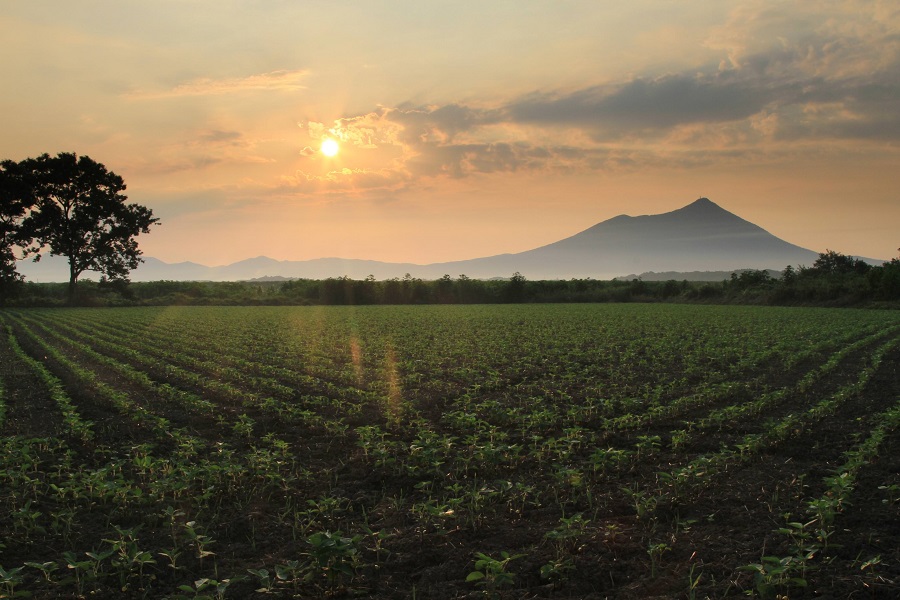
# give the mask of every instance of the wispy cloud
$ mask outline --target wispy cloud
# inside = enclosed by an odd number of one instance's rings
[[[228,144],[235,145],[242,142],[242,134],[237,131],[214,129],[199,135],[197,139],[201,142],[211,144]]]
[[[303,90],[307,87],[301,82],[310,74],[308,70],[278,70],[239,78],[201,78],[180,84],[170,89],[153,91],[140,90],[129,92],[126,96],[131,98],[147,99],[198,96],[221,95],[249,92],[277,91],[276,92]]]

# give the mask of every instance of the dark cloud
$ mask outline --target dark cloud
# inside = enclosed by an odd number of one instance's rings
[[[536,92],[514,100],[502,107],[488,110],[453,104],[437,107],[419,107],[401,106],[386,113],[386,119],[403,126],[402,142],[412,144],[453,144],[461,134],[492,124],[528,125],[542,127],[558,126],[579,129],[596,138],[609,139],[627,136],[661,136],[679,126],[695,124],[716,124],[740,122],[766,111],[790,113],[791,107],[802,107],[811,103],[843,103],[856,121],[879,121],[881,116],[892,115],[900,94],[900,86],[883,83],[884,73],[855,75],[841,78],[827,78],[809,67],[812,51],[804,53],[797,49],[776,49],[744,58],[740,69],[717,70],[710,68],[703,72],[671,74],[656,78],[640,78],[617,85],[597,85],[569,92]],[[834,128],[835,135],[854,128]]]
[[[760,111],[771,99],[771,91],[752,87],[741,81],[723,81],[702,76],[672,75],[651,80],[638,79],[616,88],[597,86],[563,95],[535,95],[521,99],[507,107],[510,118],[517,122],[559,124],[620,132],[648,129],[666,129],[683,123],[726,121],[746,118]]]
[[[867,83],[857,86],[848,86],[844,91],[844,95],[840,100],[840,105],[843,109],[842,113],[820,124],[816,131],[819,136],[879,141],[900,141],[900,113],[897,108],[900,103],[900,85],[892,85]]]
[[[900,141],[900,115],[888,113],[879,113],[864,115],[847,114],[846,109],[836,113],[816,118],[784,120],[779,127],[776,137],[779,141],[816,140],[843,140],[894,143]]]
[[[609,150],[580,148],[564,146],[536,146],[527,142],[501,143],[447,145],[431,144],[419,147],[420,152],[405,163],[406,168],[415,176],[445,176],[461,178],[467,175],[524,171],[568,171],[576,168],[621,167],[626,163],[622,160],[610,160],[611,154]]]
[[[826,130],[827,137],[834,137],[876,141],[893,142],[900,140],[900,117],[893,115],[885,115],[880,117],[861,121],[857,120],[849,120]]]
[[[791,45],[779,45],[741,57],[739,66],[724,68],[709,66],[698,71],[669,74],[656,78],[639,78],[616,85],[597,85],[565,93],[538,92],[510,102],[503,111],[510,122],[548,126],[556,125],[581,129],[594,139],[610,140],[625,137],[653,140],[683,125],[738,123],[763,113],[780,115],[781,137],[803,136],[882,140],[900,138],[895,117],[900,96],[900,59],[890,52],[880,55],[859,40],[808,36]],[[828,113],[806,110],[812,106],[823,104],[839,106],[842,110]],[[885,40],[886,45],[900,41],[894,36]]]
[[[502,119],[499,111],[479,109],[456,104],[449,104],[441,106],[414,106],[404,105],[385,113],[385,119],[403,126],[402,140],[408,143],[416,143],[422,141],[437,141],[450,144],[459,133],[467,131],[489,124],[498,122]]]

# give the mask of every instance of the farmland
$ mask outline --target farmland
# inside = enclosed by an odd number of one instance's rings
[[[814,597],[893,597],[900,580],[900,312],[871,310],[611,304],[557,305],[306,307],[171,307],[5,310],[0,320],[0,597],[265,598],[269,597],[482,598]]]

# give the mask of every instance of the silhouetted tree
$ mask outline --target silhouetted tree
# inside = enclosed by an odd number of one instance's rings
[[[668,298],[679,295],[682,291],[682,286],[677,281],[673,280],[667,280],[662,286],[658,293],[659,297],[664,298]]]
[[[446,304],[455,302],[454,287],[454,283],[449,274],[445,274],[434,283],[434,300],[440,304]]]
[[[744,270],[739,273],[735,272],[731,274],[730,280],[728,286],[733,289],[740,290],[756,289],[767,286],[776,281],[770,275],[767,270],[756,270],[751,269]]]
[[[647,294],[648,290],[648,286],[646,282],[639,278],[635,278],[637,279],[632,279],[631,283],[629,287],[629,294],[636,296],[642,296]]]
[[[456,281],[457,295],[461,303],[474,303],[482,300],[479,296],[479,292],[478,287],[481,282],[470,278],[464,274],[460,274]]]
[[[525,286],[527,279],[518,271],[513,274],[506,287],[504,295],[504,299],[508,302],[518,303],[523,301],[525,296]]]
[[[7,160],[0,163],[0,300],[11,295],[20,285],[22,278],[16,269],[16,263],[19,258],[16,254],[17,250],[22,251],[31,241],[22,228],[22,223],[33,202],[18,162]]]
[[[143,261],[135,237],[141,233],[149,233],[150,226],[158,222],[149,208],[136,204],[126,204],[127,197],[122,193],[126,187],[122,178],[86,156],[79,157],[73,153],[61,153],[54,157],[45,154],[35,159],[28,159],[19,164],[30,182],[34,208],[22,227],[36,244],[35,251],[48,247],[51,255],[68,257],[69,279],[68,293],[70,301],[74,298],[78,278],[86,270],[100,272],[106,280],[127,280],[127,275]]]
[[[402,284],[398,278],[393,278],[383,282],[382,291],[382,303],[387,304],[402,304],[404,301]]]
[[[820,273],[836,275],[841,274],[865,274],[872,266],[860,259],[859,260],[828,249],[825,253],[820,253],[818,258],[813,264],[812,268]]]
[[[796,280],[797,276],[797,272],[792,265],[787,265],[781,274],[781,280],[783,284],[788,285],[793,284]]]
[[[895,258],[890,261],[885,263],[880,267],[873,268],[867,273],[867,277],[878,299],[885,300],[900,300],[900,258]]]

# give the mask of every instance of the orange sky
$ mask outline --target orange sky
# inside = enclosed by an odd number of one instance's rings
[[[651,214],[673,210],[703,196],[793,243],[809,248],[886,259],[897,256],[900,227],[900,6],[895,2],[530,2],[259,2],[210,1],[137,3],[102,0],[75,4],[36,0],[5,3],[0,19],[1,159],[67,151],[87,154],[125,178],[130,199],[150,207],[163,223],[138,241],[146,254],[170,262],[189,260],[215,266],[259,255],[296,260],[330,256],[427,263],[521,251],[558,240],[618,214]],[[325,137],[339,142],[339,154],[328,158],[318,150]]]

